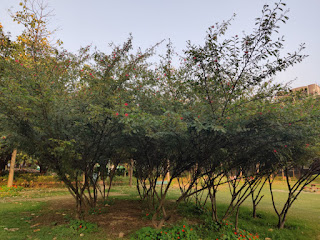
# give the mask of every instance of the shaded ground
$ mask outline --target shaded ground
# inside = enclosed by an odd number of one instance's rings
[[[105,232],[110,239],[117,239],[122,232],[125,238],[142,227],[151,226],[151,220],[147,215],[146,217],[145,207],[140,200],[126,199],[114,199],[111,205],[102,205],[102,203],[98,204],[96,209],[101,211],[103,213],[93,214],[88,214],[85,216],[85,220],[93,223],[97,223],[101,231]],[[69,218],[73,218],[75,215],[74,208],[75,210],[75,203],[72,196],[57,196],[44,199],[37,199],[38,201],[47,201],[46,207],[39,211],[39,215],[35,216],[30,223],[32,228],[36,229],[45,226],[54,226],[67,223]],[[183,219],[184,218],[175,213],[177,212],[171,211],[172,217],[165,224],[173,224]],[[110,193],[110,196],[124,196],[124,194],[114,193]]]
[[[96,223],[99,227],[98,232],[84,232],[84,237],[78,232],[70,229],[69,221],[74,218],[75,201],[67,190],[59,188],[55,189],[31,189],[21,191],[19,196],[12,197],[8,197],[0,199],[0,214],[2,209],[3,214],[0,218],[0,240],[5,239],[10,239],[23,240],[27,239],[42,240],[78,239],[82,240],[105,239],[113,240],[118,238],[120,233],[124,233],[124,239],[128,239],[130,234],[143,227],[147,226],[151,226],[151,215],[146,216],[148,207],[145,202],[140,202],[135,189],[125,186],[116,186],[110,193],[111,201],[105,206],[101,201],[97,207],[99,212],[94,215],[90,214],[84,217],[86,221]],[[252,220],[251,215],[251,201],[246,201],[241,209],[239,223],[243,229],[261,233],[265,238],[278,239],[320,239],[319,232],[319,222],[320,216],[319,193],[303,192],[290,211],[288,219],[287,228],[283,230],[279,230],[275,229],[276,221],[275,215],[270,204],[270,195],[267,187],[263,191],[264,197],[259,205],[259,212],[262,218]],[[173,216],[166,224],[175,224],[184,219],[172,210],[173,205],[180,193],[179,189],[173,187],[169,192],[167,204],[167,212]],[[284,183],[279,182],[275,191],[277,206],[281,207],[287,196],[286,188]],[[230,195],[227,188],[222,188],[219,192],[219,208],[222,212],[226,205],[230,200]],[[188,216],[188,223],[196,224],[200,221],[195,219],[195,215],[189,216],[187,211],[183,208],[179,208],[181,213]],[[12,232],[8,231],[19,227],[19,230]],[[5,216],[9,219],[4,220]],[[269,230],[274,228],[272,232]]]

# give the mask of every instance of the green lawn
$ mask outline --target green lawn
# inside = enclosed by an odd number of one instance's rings
[[[260,218],[254,219],[251,217],[252,213],[252,204],[250,196],[240,208],[240,215],[239,226],[252,232],[258,232],[263,237],[268,237],[272,239],[320,239],[320,193],[302,192],[294,203],[289,211],[285,229],[279,230],[276,228],[277,222],[277,217],[272,206],[271,197],[269,190],[269,186],[265,185],[262,191],[263,198],[258,207],[257,213]],[[286,188],[285,182],[279,182],[274,183],[275,196],[276,206],[280,211],[286,200],[288,195]],[[223,186],[217,193],[219,215],[222,216],[222,214],[226,208],[226,203],[230,202],[231,197],[227,186]],[[178,197],[179,192],[174,189],[171,192],[169,197],[173,199]],[[235,221],[232,217],[230,220]]]
[[[281,230],[276,229],[277,218],[272,207],[270,195],[267,186],[263,190],[264,197],[258,207],[258,219],[252,219],[251,214],[251,203],[249,198],[240,209],[240,219],[239,223],[241,228],[254,233],[259,233],[260,239],[264,239],[268,237],[274,240],[283,239],[299,239],[303,240],[312,239],[316,240],[320,238],[320,194],[303,192],[298,199],[293,205],[289,212],[286,228]],[[109,229],[104,229],[100,227],[92,229],[93,232],[84,232],[84,236],[80,236],[80,232],[73,229],[69,222],[70,216],[66,215],[66,223],[56,225],[54,221],[49,225],[38,227],[32,227],[37,217],[49,211],[48,204],[40,199],[34,198],[34,201],[26,201],[22,198],[24,195],[29,196],[38,191],[32,190],[28,191],[21,191],[14,201],[7,202],[0,198],[0,240],[11,239],[57,239],[107,239]],[[127,199],[138,200],[135,187],[119,186],[115,186],[111,192],[121,194],[110,197],[113,199]],[[221,215],[226,208],[226,204],[230,199],[228,189],[224,187],[217,193],[219,214]],[[275,186],[275,196],[279,206],[284,203],[287,195],[284,182],[277,182]],[[66,189],[54,190],[42,189],[37,196],[49,199],[55,196],[68,197]],[[176,186],[169,191],[168,199],[176,199],[179,195],[179,190]],[[232,216],[229,221],[234,221]],[[51,214],[55,214],[54,210]]]

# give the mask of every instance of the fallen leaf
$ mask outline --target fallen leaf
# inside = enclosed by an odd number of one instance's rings
[[[14,232],[19,230],[19,228],[4,228],[4,230]]]
[[[36,223],[38,224],[35,224],[29,227],[32,228],[33,228],[40,225],[40,223]]]

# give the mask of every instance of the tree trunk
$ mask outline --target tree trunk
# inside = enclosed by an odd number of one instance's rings
[[[114,166],[110,172],[109,177],[109,184],[106,197],[108,199],[112,185],[112,182],[114,177],[116,173],[117,165],[118,167],[119,162],[115,163],[114,162]]]
[[[134,163],[132,158],[130,161],[130,166],[129,181],[129,186],[132,187],[132,183],[133,173],[133,167]]]
[[[10,168],[8,180],[8,185],[6,186],[11,187],[12,187],[13,183],[14,173],[15,164],[17,152],[17,149],[14,149],[12,155],[10,164]]]
[[[293,167],[292,169],[292,180],[296,179],[295,178],[295,172]]]
[[[253,204],[253,215],[252,216],[253,218],[257,218],[256,210],[256,206],[254,202]]]
[[[82,201],[81,196],[77,195],[76,196],[76,211],[75,218],[78,220],[83,220],[84,218],[82,211]]]
[[[105,184],[106,172],[106,166],[105,164],[101,164],[100,167],[100,173],[102,181],[103,187],[103,192],[102,196],[104,201],[106,200],[105,197],[106,183]]]
[[[213,188],[212,193],[210,188],[208,188],[208,193],[210,197],[212,212],[212,220],[216,222],[220,222],[219,221],[217,213],[216,198],[216,191],[214,187]]]
[[[238,206],[236,211],[235,220],[235,231],[238,232],[238,224],[239,214],[239,210],[240,206]]]
[[[2,159],[0,159],[0,173],[1,175],[2,171],[6,170],[7,162],[4,158]]]
[[[278,229],[283,229],[285,224],[285,217],[281,217],[283,216],[282,215],[278,216],[278,226],[277,224]]]
[[[167,170],[166,179],[168,183],[170,180],[170,162],[171,161],[167,160]]]
[[[301,179],[301,172],[302,168],[298,168],[298,179]]]
[[[48,169],[48,168],[41,164],[39,164],[40,170],[40,174],[42,175],[46,174],[46,173]]]

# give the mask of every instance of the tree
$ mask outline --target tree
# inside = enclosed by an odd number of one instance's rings
[[[175,52],[170,41],[167,46],[167,51],[157,65],[148,63],[147,58],[153,55],[157,45],[143,52],[139,50],[133,53],[132,36],[122,45],[111,44],[110,54],[91,50],[90,46],[80,49],[77,54],[69,53],[61,47],[52,45],[49,40],[50,33],[47,29],[47,13],[44,5],[37,6],[35,2],[26,0],[21,4],[22,10],[13,15],[14,20],[24,25],[25,29],[15,42],[2,32],[0,89],[1,117],[18,148],[40,160],[41,164],[56,172],[77,202],[77,218],[83,218],[83,205],[95,206],[99,191],[104,198],[108,197],[116,167],[120,163],[134,159],[138,190],[142,199],[147,199],[155,212],[152,219],[153,227],[160,228],[170,215],[165,208],[166,197],[174,179],[180,179],[186,172],[191,172],[189,181],[182,189],[176,204],[194,196],[198,204],[200,196],[208,189],[206,197],[211,203],[213,220],[218,222],[216,200],[218,190],[223,183],[230,186],[231,200],[222,220],[228,219],[235,211],[237,225],[240,206],[248,197],[252,196],[254,213],[259,202],[259,184],[270,178],[270,189],[272,184],[270,175],[284,167],[307,163],[309,158],[303,158],[294,152],[312,140],[317,141],[310,131],[320,114],[315,110],[301,112],[311,101],[293,104],[286,98],[278,98],[279,93],[286,91],[287,87],[272,83],[272,76],[303,60],[306,56],[302,54],[303,45],[294,53],[283,56],[281,52],[284,39],[275,37],[280,24],[288,19],[282,2],[276,3],[274,8],[264,5],[261,17],[256,19],[256,27],[251,34],[237,35],[229,39],[224,37],[231,20],[209,27],[203,47],[189,44],[179,68],[171,64]],[[113,165],[106,194],[106,165]],[[164,184],[165,177],[170,172],[169,182]],[[103,181],[103,190],[100,186],[98,173]],[[295,123],[295,128],[289,128],[289,123]]]
[[[278,165],[274,170],[274,176],[276,176],[280,168],[284,173],[288,191],[288,196],[282,208],[277,207],[273,191],[273,187],[274,177],[269,176],[268,179],[272,202],[273,206],[278,218],[278,228],[284,228],[287,216],[289,210],[304,188],[306,186],[317,178],[320,174],[320,166],[317,148],[319,144],[319,98],[304,96],[296,96],[293,94],[287,96],[281,109],[287,113],[280,112],[278,116],[286,121],[286,130],[283,145],[274,150],[274,154],[278,159]],[[296,180],[294,178],[290,179],[289,171],[297,168],[302,170]]]
[[[127,152],[123,146],[123,127],[130,114],[136,107],[132,104],[127,104],[134,100],[131,94],[135,89],[135,83],[147,77],[145,59],[153,53],[153,48],[143,52],[139,51],[135,54],[131,54],[132,44],[132,36],[121,46],[111,45],[112,53],[108,55],[97,51],[91,54],[89,46],[81,49],[78,55],[72,54],[54,47],[48,40],[47,19],[48,15],[44,5],[37,6],[35,2],[24,1],[21,5],[23,10],[13,15],[15,21],[24,25],[25,29],[23,33],[14,43],[16,47],[7,58],[3,59],[4,73],[1,79],[1,109],[6,118],[12,121],[7,121],[8,129],[14,133],[14,138],[21,149],[39,159],[40,163],[56,172],[75,198],[77,207],[77,217],[81,219],[84,203],[94,206],[97,200],[97,179],[94,174],[96,163],[106,165],[106,161],[118,162]],[[83,173],[85,177],[85,181],[80,180]],[[90,192],[93,187],[93,196]]]

